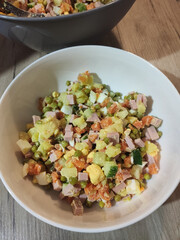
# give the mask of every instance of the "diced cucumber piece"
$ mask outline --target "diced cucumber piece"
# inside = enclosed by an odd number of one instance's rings
[[[107,178],[110,178],[115,176],[117,172],[118,168],[117,164],[113,161],[108,161],[108,162],[106,161],[103,168],[104,173]]]

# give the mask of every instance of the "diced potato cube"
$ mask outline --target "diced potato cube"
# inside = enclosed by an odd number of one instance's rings
[[[96,142],[96,149],[99,150],[104,149],[107,145],[104,141],[100,140],[96,140],[95,144]]]
[[[149,142],[151,141],[146,141],[145,143],[146,153],[154,157],[155,156],[158,154],[159,150],[157,146],[153,143]]]
[[[24,155],[30,151],[32,147],[32,145],[26,140],[19,139],[17,142],[17,144],[19,147],[21,151]]]
[[[140,194],[141,193],[140,188],[140,184],[137,180],[133,179],[131,180],[127,180],[126,185],[126,190],[127,194]]]
[[[107,147],[107,148],[105,152],[108,156],[108,157],[113,158],[111,157],[116,157],[117,155],[121,153],[121,152],[120,148],[118,148],[114,146],[111,146]]]
[[[79,127],[80,129],[84,129],[87,125],[87,124],[84,119],[83,116],[80,117],[73,120],[73,125]]]

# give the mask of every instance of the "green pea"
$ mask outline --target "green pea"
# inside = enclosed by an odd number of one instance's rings
[[[35,142],[36,147],[38,148],[40,145],[39,141]]]
[[[71,185],[75,185],[78,181],[76,177],[71,177],[69,178],[69,182]]]
[[[54,109],[58,107],[58,103],[57,102],[53,102],[53,104],[52,102],[50,106]]]
[[[132,133],[136,135],[138,132],[139,131],[135,128],[135,130],[134,128],[132,132],[134,132]]]
[[[85,87],[82,85],[81,85],[79,86],[79,90],[81,90]]]
[[[60,100],[58,103],[58,107],[61,108],[62,108],[63,104]]]
[[[117,194],[116,196],[115,194],[114,200],[117,202],[121,200],[121,196]]]
[[[141,152],[145,152],[146,151],[146,147],[141,147],[140,150]]]
[[[119,97],[114,97],[113,99],[114,101],[118,101],[119,99]]]
[[[34,154],[34,159],[37,160],[41,157],[41,153],[38,151],[37,150]]]
[[[90,93],[90,89],[86,88],[84,90],[85,94],[89,95],[88,94]]]
[[[95,105],[95,109],[98,110],[100,109],[100,105],[96,104],[98,105]]]
[[[68,142],[63,140],[61,143],[62,147],[64,147],[64,148],[68,146]]]
[[[102,85],[104,89],[108,87],[107,86],[106,84],[102,84]]]
[[[54,165],[48,170],[51,172],[53,172],[55,168]]]
[[[112,159],[111,158],[107,156],[106,159],[106,161],[111,161]]]
[[[81,157],[82,153],[80,150],[76,150],[74,154],[75,157]]]
[[[62,182],[66,182],[67,180],[68,179],[64,176],[61,176],[60,179]]]
[[[85,188],[87,184],[87,182],[86,181],[82,181],[80,182],[81,188]]]
[[[45,113],[52,110],[50,107],[45,106],[43,109],[43,113]]]
[[[46,98],[45,96],[45,101],[47,104],[51,104],[52,102],[52,97],[51,96],[47,96]]]
[[[107,114],[110,118],[111,117],[114,115],[109,113]]]
[[[140,134],[138,132],[136,135],[136,138],[140,138]]]
[[[48,159],[45,163],[45,165],[50,165],[52,162],[49,160]]]
[[[126,158],[126,154],[122,153],[124,154],[121,154],[121,158],[124,160]]]
[[[147,180],[151,179],[151,175],[147,173],[144,174],[144,179]]]
[[[121,93],[117,92],[114,94],[117,96],[121,96]]]
[[[111,181],[109,184],[109,188],[111,189],[115,186],[114,185]]]
[[[136,137],[134,133],[130,133],[130,137],[133,139],[137,138]]]
[[[115,147],[117,148],[121,148],[121,145],[120,144],[116,144]]]
[[[103,201],[99,201],[99,207],[102,208],[103,208],[105,204],[104,203]]]
[[[105,137],[104,140],[105,143],[108,144],[109,144],[110,141],[108,137]]]
[[[86,206],[89,208],[92,207],[93,202],[92,204],[92,202],[87,200],[86,202]]]
[[[113,104],[109,102],[108,102],[107,104],[107,108],[108,108]]]
[[[110,94],[111,99],[112,98],[115,97],[115,93],[111,91]]]
[[[66,81],[66,85],[69,86],[71,85],[71,81]]]
[[[33,145],[31,149],[31,150],[34,154],[37,150],[37,146],[35,145]]]
[[[158,131],[158,134],[160,138],[162,135],[162,131]]]
[[[53,97],[55,98],[59,97],[60,94],[58,92],[54,91],[52,94]]]
[[[97,111],[97,114],[100,119],[101,117],[101,112],[99,111]]]

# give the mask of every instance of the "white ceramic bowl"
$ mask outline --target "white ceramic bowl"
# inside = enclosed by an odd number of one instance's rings
[[[95,46],[81,46],[61,50],[48,55],[38,60],[29,66],[18,75],[3,94],[0,104],[0,124],[1,128],[0,143],[1,148],[0,161],[0,174],[3,182],[7,189],[17,202],[29,212],[46,223],[68,230],[83,232],[99,232],[117,229],[130,225],[144,218],[154,211],[169,197],[176,187],[179,182],[180,176],[179,172],[180,152],[179,142],[180,130],[179,126],[180,120],[180,112],[178,109],[180,105],[179,94],[171,83],[160,71],[144,60],[130,53],[117,49],[107,47]],[[65,83],[68,80],[76,80],[77,74],[86,70],[98,74],[99,78],[113,90],[126,94],[133,90],[143,93],[153,98],[152,114],[161,118],[164,120],[162,127],[163,135],[159,142],[162,148],[159,174],[155,176],[149,181],[147,190],[140,197],[134,197],[132,201],[128,202],[121,202],[109,209],[92,208],[85,211],[84,215],[80,217],[73,216],[69,205],[59,200],[56,193],[52,193],[32,184],[28,179],[22,179],[22,166],[16,143],[19,131],[25,129],[25,124],[31,121],[31,116],[37,113],[37,101],[38,97],[47,95],[54,90],[62,91],[66,88]]]

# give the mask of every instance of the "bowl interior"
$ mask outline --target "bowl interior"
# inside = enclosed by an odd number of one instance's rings
[[[149,214],[162,204],[169,196],[175,188],[179,181],[179,159],[180,151],[178,139],[180,132],[178,125],[180,118],[180,114],[177,110],[177,107],[180,103],[177,91],[164,75],[150,64],[138,57],[124,51],[107,47],[93,46],[82,46],[61,50],[48,55],[37,61],[19,74],[4,94],[1,100],[0,109],[0,113],[1,117],[0,122],[1,127],[0,144],[1,148],[0,165],[0,169],[1,177],[6,187],[15,199],[27,210],[40,219],[55,226],[74,231],[95,232],[111,230],[123,227],[133,223],[141,219]],[[25,129],[25,124],[31,122],[32,114],[38,114],[37,105],[37,101],[40,96],[45,96],[49,94],[54,90],[62,91],[66,89],[65,82],[68,80],[76,80],[78,74],[87,70],[97,74],[96,78],[109,86],[114,91],[118,91],[124,94],[124,95],[131,91],[136,91],[141,92],[149,97],[150,103],[149,109],[152,115],[157,116],[164,120],[161,130],[163,135],[159,142],[161,146],[160,172],[157,176],[153,176],[152,180],[148,184],[148,188],[144,193],[129,202],[121,202],[109,209],[102,210],[97,207],[86,209],[84,215],[80,217],[73,216],[69,205],[63,202],[58,200],[58,194],[49,190],[45,190],[33,184],[30,180],[22,178],[22,159],[15,142],[18,140],[18,132]]]

